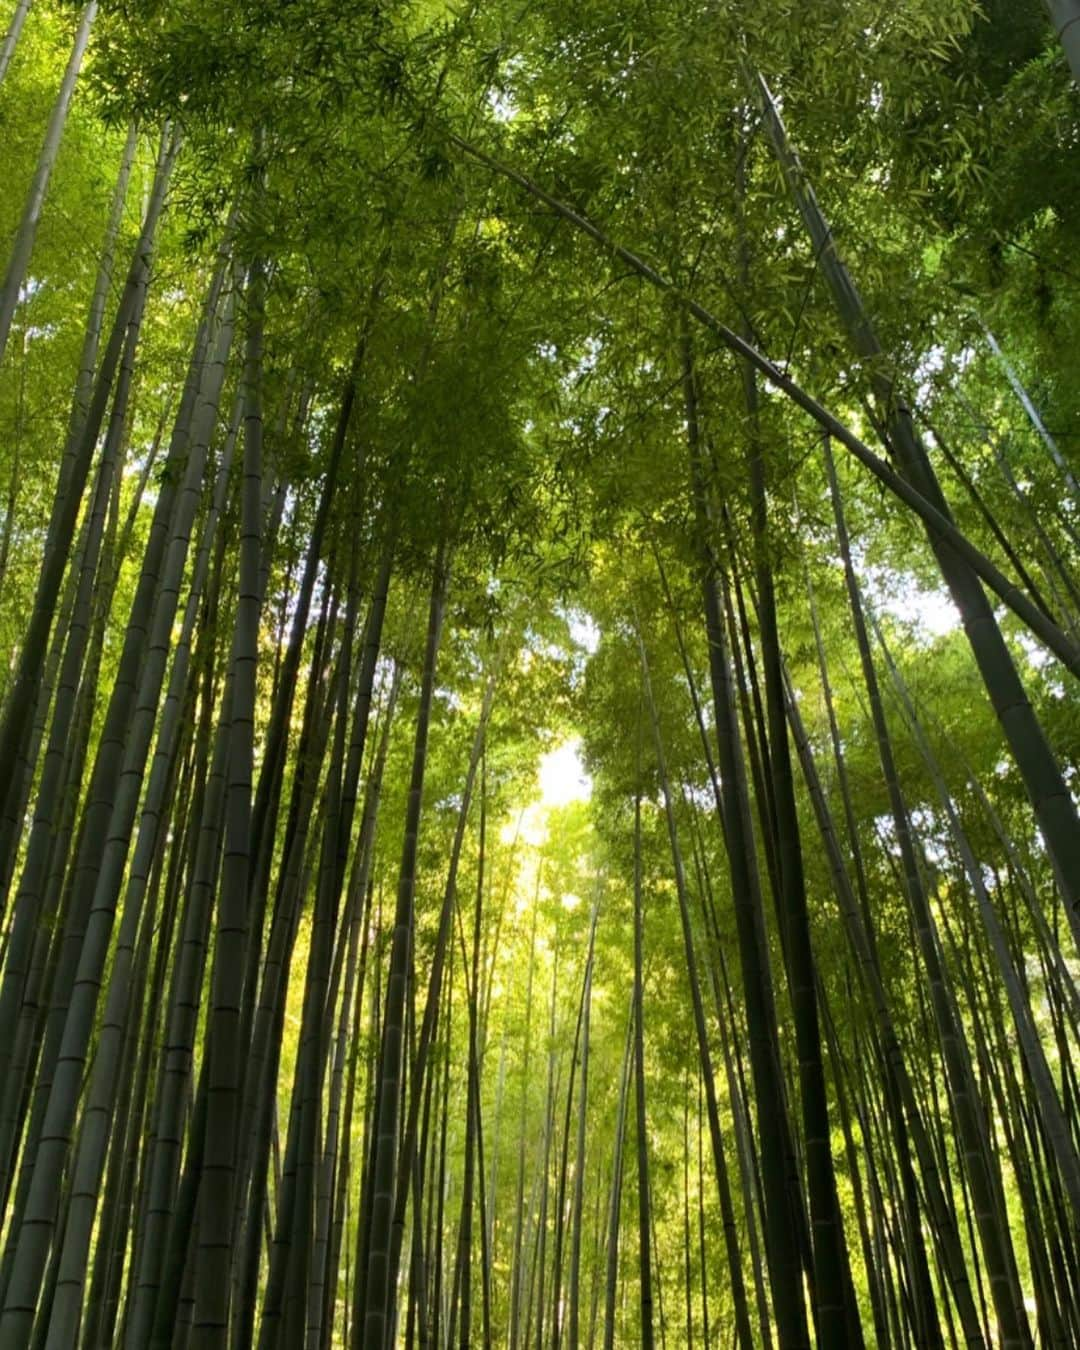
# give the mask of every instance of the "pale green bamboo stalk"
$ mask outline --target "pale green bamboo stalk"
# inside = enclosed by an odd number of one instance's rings
[[[129,329],[113,411],[99,469],[77,570],[77,586],[68,622],[47,744],[45,750],[22,871],[18,885],[0,995],[0,1025],[6,1029],[0,1050],[0,1071],[4,1080],[3,1103],[0,1120],[0,1193],[5,1192],[19,1122],[17,1102],[24,1082],[23,1057],[14,1051],[12,1032],[20,1020],[20,1006],[26,993],[34,943],[43,941],[42,924],[50,919],[49,907],[44,904],[49,865],[57,847],[63,796],[62,788],[79,707],[79,691],[90,640],[95,584],[100,578],[99,560],[104,534],[105,511],[116,466],[122,425],[127,415],[126,396],[139,326],[135,315]]]
[[[32,0],[18,0],[16,7],[0,48],[0,84],[5,77],[16,48],[24,24],[31,6]]]
[[[491,715],[501,657],[498,652],[493,668],[488,677],[466,773],[450,856],[437,936],[432,956],[427,996],[418,1043],[411,1067],[411,1075],[416,1087],[411,1091],[401,1146],[399,1165],[400,1176],[395,1197],[389,1271],[391,1284],[396,1282],[404,1236],[406,1214],[421,1102],[421,1092],[436,1025],[446,953],[450,942],[450,930],[457,894],[457,876],[477,771],[481,762],[488,723]]]
[[[616,1303],[618,1285],[620,1236],[624,1167],[624,1152],[629,1084],[632,1072],[637,1001],[636,986],[632,989],[619,1081],[612,1166],[612,1175],[608,1207],[604,1281],[603,1350],[614,1350],[615,1341]]]
[[[1015,368],[1006,356],[994,334],[987,325],[979,320],[988,344],[1000,364],[1013,391],[1022,405],[1033,428],[1040,438],[1067,484],[1076,504],[1080,505],[1080,487],[1070,467],[1066,462],[1056,441],[1045,425],[1040,414]],[[1052,0],[1052,3],[1061,3],[1061,7],[1075,10],[1074,25],[1080,17],[1080,0]],[[1074,28],[1075,38],[1080,51],[1080,28]]]
[[[1080,0],[1044,0],[1044,4],[1066,56],[1075,82],[1080,86]]]
[[[728,1263],[735,1317],[735,1343],[743,1350],[753,1350],[753,1337],[738,1245],[734,1240],[735,1227],[726,1160],[723,1149],[714,1071],[698,971],[690,913],[689,892],[678,834],[674,803],[670,786],[665,749],[644,640],[639,629],[638,640],[644,694],[652,729],[657,768],[663,799],[669,846],[679,906],[680,920],[699,1060],[705,1087],[711,1141],[725,1235],[728,1244]]]
[[[91,0],[82,11],[69,58],[51,114],[33,178],[25,204],[0,292],[0,364],[2,364],[12,324],[26,277],[50,179],[56,162],[68,113],[98,7],[97,0]]]
[[[642,1350],[653,1350],[655,1343],[652,1282],[653,1263],[650,1248],[650,1225],[651,1203],[646,1112],[646,1092],[644,1062],[643,956],[643,892],[641,826],[641,794],[639,788],[634,799],[633,936],[634,1044],[635,1131],[637,1170],[639,1302],[640,1313],[639,1332]]]
[[[78,437],[69,437],[60,467],[32,611],[27,622],[16,673],[0,719],[0,763],[13,766],[0,797],[4,807],[0,823],[0,876],[10,874],[10,853],[15,844],[24,777],[33,769],[27,754],[34,709],[38,699],[49,634],[86,483],[117,367],[121,357],[130,320],[136,308],[152,261],[155,235],[180,141],[168,125],[163,132],[156,173],[140,236],[134,249],[124,288],[95,381],[90,405]]]
[[[77,438],[88,413],[92,397],[94,377],[106,304],[113,282],[116,243],[122,222],[125,201],[138,143],[138,127],[132,122],[121,155],[120,166],[115,184],[94,287],[89,308],[69,425],[69,438]]]
[[[336,586],[324,590],[312,648],[312,662],[299,741],[273,911],[265,946],[262,974],[247,1051],[242,1117],[246,1136],[236,1200],[241,1247],[234,1272],[235,1340],[246,1345],[252,1338],[256,1310],[263,1221],[268,1214],[267,1197],[274,1128],[273,1118],[289,967],[296,936],[301,905],[307,890],[307,854],[319,835],[313,817],[326,746],[329,736],[339,667],[323,675],[329,658],[329,634],[337,623],[338,601]],[[273,1232],[266,1234],[273,1263]],[[280,1176],[274,1179],[280,1195]]]
[[[323,1165],[327,1212],[317,1225],[313,1295],[322,1287],[323,1307],[316,1350],[328,1350],[333,1330],[346,1201],[348,1197],[358,1026],[363,997],[369,942],[371,889],[368,883],[373,862],[372,851],[376,831],[384,771],[402,671],[400,663],[395,664],[382,716],[378,745],[367,778],[353,873],[349,885],[348,949],[331,1078],[330,1100]],[[326,1253],[320,1262],[320,1244]],[[363,946],[357,961],[362,934]]]

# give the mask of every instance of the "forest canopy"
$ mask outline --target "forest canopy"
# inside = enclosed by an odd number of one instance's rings
[[[1080,1345],[1080,0],[719,0],[462,0],[2,0],[0,55],[0,1345],[5,1350],[575,1350],[650,1349],[1019,1350]]]

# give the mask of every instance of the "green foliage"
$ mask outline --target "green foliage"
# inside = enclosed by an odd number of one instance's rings
[[[754,1091],[740,1096],[751,1025],[740,966],[728,830],[720,820],[709,763],[718,755],[702,582],[711,556],[732,599],[750,862],[761,879],[760,946],[779,1010],[774,1032],[797,1134],[802,1094],[758,615],[762,577],[774,579],[784,667],[830,809],[848,881],[869,919],[888,1008],[945,1174],[961,1155],[844,581],[818,429],[779,395],[748,411],[744,370],[711,337],[692,338],[700,459],[692,464],[679,308],[507,178],[461,151],[462,140],[519,170],[659,270],[790,371],[868,443],[882,438],[874,381],[893,380],[914,410],[958,526],[1013,578],[1019,561],[1073,640],[1080,631],[1080,507],[985,340],[993,331],[1073,473],[1080,471],[1079,100],[1036,1],[453,5],[372,0],[109,0],[73,105],[0,378],[0,654],[6,695],[21,659],[69,425],[84,328],[128,126],[140,130],[108,285],[104,341],[147,200],[162,128],[183,137],[167,210],[155,240],[105,564],[95,580],[94,660],[80,675],[86,756],[73,753],[57,820],[60,882],[76,845],[157,501],[182,478],[189,445],[165,462],[192,346],[219,255],[235,327],[192,538],[208,519],[211,486],[232,425],[243,427],[253,262],[266,266],[261,366],[265,575],[254,730],[256,777],[269,761],[273,707],[324,493],[330,502],[266,845],[268,919],[253,935],[258,972],[285,891],[295,811],[307,791],[314,804],[296,862],[296,933],[285,988],[277,1077],[270,1084],[283,1144],[308,1052],[300,1040],[314,964],[331,780],[328,750],[300,761],[306,729],[333,744],[331,692],[348,668],[355,696],[366,616],[384,549],[393,561],[370,734],[345,842],[345,894],[359,872],[360,820],[395,670],[401,673],[369,873],[366,980],[355,1015],[340,988],[348,934],[335,896],[334,963],[325,1063],[339,1045],[338,1017],[361,1086],[340,1138],[352,1147],[345,1254],[332,1270],[334,1345],[355,1289],[360,1178],[375,1119],[372,1110],[422,674],[424,626],[434,558],[449,560],[411,911],[407,1102],[466,771],[490,678],[496,695],[483,743],[484,885],[478,998],[494,1341],[507,1338],[518,1275],[538,1249],[540,1191],[550,1188],[547,1242],[566,1215],[553,1215],[571,1054],[596,911],[585,1153],[586,1298],[602,1315],[609,1199],[633,975],[634,800],[642,797],[643,987],[655,1259],[670,1344],[729,1344],[735,1327],[660,771],[642,684],[640,648],[647,650],[691,904],[736,1220],[748,1280],[761,1217],[750,1147],[761,1135]],[[1068,963],[1058,879],[1023,783],[917,520],[854,464],[841,462],[839,482],[866,608],[879,621],[1004,922],[1059,1089],[1075,1095],[1076,1029],[1037,916],[1048,914]],[[844,1231],[868,1344],[876,1299],[908,1279],[878,1013],[864,982],[809,784],[794,768],[816,996]],[[1024,1293],[1045,1306],[1024,1238],[1040,1241],[1024,1165],[1033,1161],[1057,1184],[1044,1144],[1031,1145],[1015,1094],[1028,1091],[997,968],[933,776],[876,652],[899,776],[938,928],[951,997],[981,1056],[977,1081],[1002,1161],[1003,1226],[1020,1252]],[[152,904],[190,889],[238,611],[241,450],[199,599],[182,755],[157,854]],[[437,1125],[447,1124],[441,1274],[452,1285],[467,1150],[467,972],[480,862],[480,779],[468,807],[446,974],[429,1069],[435,1103],[423,1183],[434,1187]],[[37,0],[0,93],[0,242],[13,238],[69,43],[74,9]],[[775,95],[886,354],[873,364],[855,357],[756,114],[743,63],[759,70]],[[1008,615],[1003,632],[1074,797],[1080,768],[1080,712],[1068,677]],[[625,1139],[617,1345],[639,1337],[632,1125]],[[543,778],[552,753],[578,749],[592,790],[550,801]],[[180,941],[151,913],[141,932],[165,972],[179,963]],[[165,1041],[158,1007],[129,1013],[152,1064]],[[193,1064],[209,1063],[204,976]],[[709,1260],[686,1249],[684,1201]],[[330,1074],[320,1081],[317,1133],[326,1129]],[[78,540],[67,549],[69,599],[78,576]],[[951,1309],[945,1274],[934,1271],[936,1301]],[[797,1139],[796,1189],[801,1196],[806,1141]],[[280,1175],[270,1183],[270,1214],[280,1218]],[[751,461],[763,454],[763,515]]]

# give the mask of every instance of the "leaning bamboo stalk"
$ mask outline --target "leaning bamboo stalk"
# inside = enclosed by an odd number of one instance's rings
[[[167,492],[159,496],[158,550],[151,539],[127,627],[118,676],[111,695],[88,798],[86,832],[73,869],[73,907],[60,951],[54,1019],[55,1075],[47,1041],[44,1061],[49,1077],[39,1080],[46,1103],[42,1126],[42,1141],[33,1160],[33,1179],[21,1228],[4,1316],[14,1337],[20,1335],[30,1294],[43,1270],[62,1158],[66,1154],[108,949],[131,831],[155,719],[194,514],[202,487],[202,471],[210,431],[216,419],[217,399],[229,331],[223,324],[221,359],[208,375],[201,435],[188,458],[185,474],[175,493],[175,512]],[[104,850],[99,846],[100,830],[106,838]]]
[[[1080,590],[1070,568],[1052,539],[1039,512],[1034,507],[1028,492],[1021,485],[1009,464],[1005,449],[979,412],[967,399],[960,395],[959,401],[977,429],[982,441],[989,449],[1000,474],[1005,481],[1022,512],[1025,530],[1029,530],[1040,545],[1044,556],[1042,566],[1048,585],[1064,612],[1068,612],[1068,605],[1072,607],[1072,632],[1076,630],[1076,617],[1080,612]],[[1076,545],[1080,545],[1080,535],[1068,517],[1059,507],[1054,512],[1067,537]],[[1064,589],[1064,597],[1060,597],[1052,573],[1056,575]]]
[[[55,166],[68,114],[98,8],[97,0],[91,0],[82,10],[67,64],[50,116],[45,136],[25,203],[0,291],[0,365],[3,359],[21,292],[26,276],[52,173]],[[21,20],[17,12],[4,44],[6,50],[9,38],[17,39]]]
[[[803,1276],[810,1273],[805,1214],[796,1171],[778,1041],[778,1026],[763,912],[763,902],[728,647],[723,623],[723,580],[714,551],[714,508],[709,492],[698,411],[697,383],[689,334],[683,333],[680,352],[695,529],[696,572],[701,591],[708,645],[719,775],[725,808],[723,814],[746,1011],[750,1057],[757,1101],[765,1202],[763,1215],[772,1299],[781,1346],[801,1349],[809,1344]]]
[[[62,804],[61,789],[79,711],[78,692],[91,633],[94,590],[104,538],[105,512],[117,464],[119,430],[126,415],[126,400],[115,400],[110,429],[103,451],[78,567],[78,581],[67,625],[67,636],[57,680],[53,709],[22,872],[18,884],[0,994],[0,1026],[14,1028],[27,983],[32,947],[42,940],[41,919],[51,917],[46,885],[51,857],[55,856]],[[0,1189],[5,1189],[17,1116],[14,1100],[21,1077],[16,1056],[13,1073],[6,1073],[0,1127]],[[121,369],[119,394],[126,385],[124,372],[130,372],[138,326],[131,324]],[[0,1070],[8,1070],[10,1048],[0,1052]]]
[[[764,676],[766,709],[762,724],[775,820],[778,883],[777,898],[784,938],[783,949],[795,1029],[813,1251],[817,1335],[830,1345],[862,1347],[863,1339],[848,1259],[831,1148],[831,1129],[822,1053],[817,996],[818,970],[810,932],[804,862],[785,709],[785,695],[773,571],[769,556],[768,494],[759,420],[758,392],[754,371],[743,363],[743,380],[750,425],[751,521],[757,591],[757,612]]]
[[[194,853],[182,927],[172,965],[172,978],[165,1017],[167,1030],[160,1059],[151,1136],[144,1165],[142,1218],[131,1262],[125,1344],[128,1350],[140,1350],[149,1344],[157,1321],[172,1326],[174,1301],[179,1296],[166,1259],[178,1233],[179,1218],[174,1208],[180,1173],[185,1120],[210,929],[212,893],[220,855],[221,827],[228,762],[228,721],[232,700],[232,672],[227,675],[214,742],[213,757],[203,796],[201,815],[193,835]]]
[[[120,1072],[120,1085],[113,1114],[94,1253],[84,1299],[82,1333],[85,1344],[112,1340],[125,1261],[135,1215],[137,1167],[142,1158],[143,1128],[165,971],[179,907],[183,868],[193,821],[194,776],[206,764],[193,714],[199,680],[198,670],[188,684],[181,743],[173,760],[170,788],[177,810],[159,830],[148,890],[149,901],[140,926]],[[178,846],[169,848],[170,827]]]
[[[623,263],[716,336],[730,351],[750,363],[763,377],[848,450],[867,470],[921,518],[933,537],[954,550],[973,571],[1072,673],[1080,678],[1080,649],[1013,583],[978,550],[932,500],[897,473],[839,419],[751,343],[746,341],[639,255],[620,244],[594,222],[550,194],[531,179],[451,132],[447,139],[460,150],[543,202],[553,213],[595,241],[604,250]]]
[[[889,1124],[893,1134],[902,1192],[901,1220],[905,1233],[904,1258],[917,1332],[928,1345],[940,1344],[940,1332],[919,1214],[920,1208],[899,1084],[900,1074],[906,1075],[880,977],[875,927],[872,919],[868,881],[844,751],[834,704],[829,668],[822,636],[814,590],[807,577],[807,591],[821,687],[829,725],[833,759],[843,810],[854,886],[845,867],[839,833],[826,800],[817,766],[788,679],[786,706],[807,787],[829,863],[830,871],[860,975],[864,980],[881,1027],[880,1039],[891,1053],[882,1055],[884,1097]],[[971,1321],[974,1316],[966,1298],[967,1280],[952,1241],[948,1251],[955,1253],[946,1264],[956,1290],[962,1320]],[[924,1186],[933,1220],[943,1211],[936,1172],[928,1174],[924,1165]]]
[[[390,731],[400,687],[401,667],[396,663],[382,717],[383,723],[375,756],[366,785],[355,871],[350,883],[349,943],[335,1049],[328,1120],[324,1185],[331,1186],[332,1218],[328,1215],[329,1232],[323,1240],[327,1248],[324,1266],[324,1302],[319,1344],[328,1349],[333,1327],[333,1310],[337,1292],[344,1221],[344,1206],[348,1192],[357,1061],[359,1016],[363,1003],[367,958],[370,945],[370,910],[372,889],[368,882]]]
[[[17,0],[16,6],[0,48],[0,83],[4,79],[17,46],[21,32],[30,9],[32,0]]]
[[[428,1057],[433,1038],[447,951],[451,945],[451,927],[457,899],[457,876],[477,771],[481,763],[487,730],[493,707],[499,661],[496,656],[496,664],[487,679],[466,772],[450,855],[437,933],[432,954],[427,996],[415,1057],[411,1068],[414,1084],[410,1096],[401,1140],[400,1175],[394,1201],[389,1269],[391,1284],[396,1280],[405,1228],[405,1218],[416,1139],[417,1124]]]
[[[561,950],[557,943],[552,956],[552,984],[548,1028],[548,1049],[543,1129],[535,1182],[539,1197],[538,1204],[535,1198],[530,1208],[537,1214],[536,1233],[531,1256],[524,1339],[527,1346],[535,1311],[536,1343],[542,1346],[546,1321],[545,1286],[550,1200],[550,1171],[554,1135],[555,1107],[560,1066],[557,1039],[559,978]],[[534,1284],[537,1290],[535,1305],[532,1295]]]
[[[578,1067],[582,1060],[583,1032],[591,989],[592,956],[594,948],[595,926],[598,910],[594,904],[590,932],[590,937],[586,952],[581,994],[577,1002],[577,1010],[566,1091],[566,1100],[559,1149],[558,1177],[554,1209],[554,1237],[552,1261],[551,1317],[549,1339],[553,1350],[559,1350],[564,1323],[563,1270],[563,1259],[567,1213],[567,1181],[569,1166],[575,1085]]]
[[[993,332],[984,323],[980,323],[988,344],[1000,364],[1010,386],[1023,407],[1032,427],[1047,450],[1053,462],[1065,481],[1074,500],[1074,504],[1080,506],[1080,487],[1070,467],[1066,462],[1056,441],[1049,431],[1015,368],[1006,356]],[[1070,20],[1074,24],[1080,17],[1080,9],[1074,0],[1051,0],[1051,8],[1056,4],[1060,8],[1070,7],[1075,11]]]
[[[704,962],[718,1024],[730,1108],[732,1113],[743,1211],[754,1287],[755,1309],[760,1341],[764,1346],[771,1343],[769,1310],[757,1217],[764,1209],[758,1160],[749,1124],[749,1094],[738,1040],[739,1030],[732,999],[731,987],[701,829],[691,802],[687,802],[693,823],[693,858],[702,901],[702,910],[714,960]],[[730,1250],[737,1242],[734,1211],[727,1222],[730,1231],[724,1241]]]
[[[312,1147],[319,1150],[314,1205],[314,1234],[310,1276],[306,1295],[308,1335],[315,1346],[329,1342],[333,1321],[333,1303],[337,1281],[337,1249],[331,1250],[339,1135],[346,1141],[351,1124],[351,1112],[342,1130],[341,1106],[349,1023],[351,1019],[359,933],[361,903],[367,905],[369,888],[366,883],[360,888],[367,809],[366,792],[357,857],[346,885],[346,854],[351,841],[351,820],[355,809],[368,713],[372,701],[378,637],[371,644],[372,620],[370,613],[366,627],[365,649],[372,651],[372,689],[365,689],[365,676],[360,677],[350,748],[343,775],[341,821],[338,832],[335,887],[345,886],[345,902],[333,955],[322,1028],[330,1082],[327,1123],[317,1125],[322,1137]],[[379,739],[383,742],[396,698],[396,677],[391,685],[383,732]],[[363,737],[357,736],[357,719],[364,718]],[[345,993],[338,997],[344,972]],[[388,584],[388,565],[382,570]],[[371,611],[379,607],[377,594]],[[337,1035],[333,1032],[336,1009]],[[378,749],[373,758],[377,769]]]
[[[319,1106],[328,1045],[327,1022],[336,924],[347,842],[351,835],[355,788],[354,775],[360,768],[383,612],[376,596],[367,630],[358,711],[364,730],[347,738],[350,654],[356,628],[356,560],[355,539],[345,633],[340,654],[335,737],[323,799],[324,826],[316,886],[316,897],[293,1093],[287,1153],[296,1163],[285,1171],[278,1192],[278,1213],[259,1342],[269,1344],[276,1333],[289,1342],[303,1338],[303,1318],[314,1293],[321,1290],[321,1275],[308,1276],[312,1254],[308,1249],[314,1214]],[[318,1339],[319,1325],[308,1324],[308,1334]]]
[[[869,1228],[868,1211],[858,1159],[851,1126],[851,1116],[843,1085],[843,1056],[828,1000],[822,991],[822,1024],[833,1068],[833,1081],[836,1095],[837,1115],[844,1140],[845,1153],[848,1161],[848,1175],[852,1187],[856,1220],[858,1226],[877,1342],[881,1350],[889,1350],[890,1338],[882,1285],[890,1272],[878,1262]]]
[[[644,1060],[643,921],[643,890],[641,828],[641,795],[639,790],[634,798],[634,863],[633,878],[634,962],[633,966],[635,1129],[637,1172],[639,1280],[639,1333],[643,1350],[652,1350],[655,1343],[652,1282],[653,1265],[650,1248],[651,1208],[646,1121],[646,1092]]]
[[[945,973],[939,939],[917,856],[908,805],[902,792],[871,655],[860,588],[855,575],[840,492],[832,460],[826,446],[826,460],[838,538],[866,691],[870,704],[876,740],[902,860],[902,884],[927,979],[934,1023],[946,1065],[950,1099],[966,1178],[971,1185],[982,1252],[988,1268],[1004,1345],[1029,1346],[1030,1334],[1024,1309],[1011,1237],[997,1215],[993,1197],[995,1164],[989,1149],[984,1110],[975,1090],[969,1053],[962,1034],[953,991]]]
[[[337,589],[326,588],[314,639],[310,679],[282,848],[282,857],[247,1056],[241,1120],[247,1122],[236,1196],[239,1251],[236,1276],[234,1339],[251,1342],[255,1319],[263,1221],[270,1225],[269,1199],[272,1178],[276,1195],[281,1196],[281,1178],[276,1160],[275,1121],[278,1076],[288,989],[288,975],[307,888],[307,858],[320,842],[316,809],[326,747],[331,730],[342,670],[339,660],[323,679],[323,671],[330,659],[330,634],[337,623]],[[273,1255],[275,1236],[272,1227],[266,1240]]]
[[[620,1073],[607,1219],[604,1284],[603,1350],[613,1350],[615,1343],[622,1201],[624,1177],[624,1154],[629,1086],[632,1072],[636,1015],[636,989],[632,989]]]
[[[316,1339],[320,1328],[306,1324],[311,1265],[319,1120],[326,1055],[325,1034],[328,990],[340,891],[339,859],[342,835],[347,838],[352,825],[342,817],[342,781],[347,743],[350,647],[354,639],[357,602],[355,580],[349,598],[341,656],[335,733],[323,799],[323,834],[315,886],[316,892],[296,1068],[292,1092],[293,1113],[290,1122],[290,1136],[295,1131],[296,1168],[284,1174],[278,1193],[277,1230],[288,1237],[287,1245],[275,1244],[276,1266],[284,1252],[288,1261],[279,1318],[280,1332],[286,1343],[299,1343],[313,1331]],[[265,1320],[262,1338],[267,1339]],[[270,1278],[277,1273],[272,1265]]]
[[[987,694],[1014,759],[1055,867],[1075,932],[1080,935],[1080,816],[1053,752],[1031,704],[982,584],[988,578],[972,565],[973,558],[932,527],[928,535],[940,572],[960,613],[969,644]],[[903,476],[946,520],[952,517],[907,404],[884,360],[884,352],[868,314],[765,81],[744,65],[744,73],[752,88],[791,197],[801,215],[851,347],[868,364],[870,384],[887,428],[887,443],[899,462]],[[1034,602],[1025,601],[1028,608],[1043,617]],[[1012,1324],[1002,1308],[1001,1315],[1007,1328]],[[1017,1317],[1018,1336],[1024,1335]]]
[[[592,998],[596,924],[602,890],[599,880],[590,932],[583,1000],[584,1009],[582,1035],[581,1065],[575,1157],[572,1208],[569,1296],[567,1335],[569,1350],[579,1350],[580,1325],[582,1235],[586,1152],[586,1138]]]
[[[1057,36],[1063,48],[1075,82],[1080,86],[1080,0],[1044,0],[1044,5],[1047,10]]]
[[[116,243],[122,221],[125,199],[138,145],[138,126],[132,122],[121,155],[120,164],[114,188],[86,323],[69,424],[69,437],[78,435],[91,401],[101,333],[108,296],[112,288]]]
[[[509,1331],[509,1350],[517,1350],[521,1324],[521,1303],[523,1295],[523,1248],[525,1221],[526,1130],[532,1045],[532,1025],[538,907],[542,874],[542,862],[537,867],[536,887],[531,907],[532,913],[530,932],[529,959],[526,978],[525,1013],[521,1079],[519,1087],[520,1099],[520,1112],[518,1124],[518,1149],[515,1190],[514,1224],[510,1264]]]
[[[480,1103],[476,1046],[479,988],[480,939],[485,879],[486,845],[486,760],[481,743],[481,778],[476,895],[471,952],[466,948],[460,906],[456,892],[454,911],[458,921],[467,1012],[466,1083],[464,1158],[462,1172],[461,1203],[455,1271],[455,1299],[453,1315],[460,1324],[459,1345],[464,1350],[471,1344],[474,1318],[472,1293],[473,1241]],[[465,798],[459,820],[465,815]]]
[[[1055,618],[1053,610],[1042,595],[1037,584],[1031,575],[971,476],[950,448],[939,427],[926,418],[924,422],[952,472],[961,484],[1036,604],[1051,618]],[[1048,576],[1051,592],[1055,590],[1052,580]]]
[[[114,1134],[114,1145],[122,1153],[117,1163],[125,1173],[119,1184],[122,1198],[117,1200],[110,1252],[105,1261],[97,1262],[87,1298],[87,1339],[97,1334],[99,1343],[118,1343],[117,1323],[121,1317],[122,1295],[129,1246],[133,1263],[144,1217],[141,1196],[151,1138],[152,1103],[151,1082],[157,1050],[164,1033],[166,977],[183,922],[184,870],[193,850],[201,815],[203,782],[207,772],[212,728],[207,698],[191,732],[192,750],[186,770],[189,790],[183,794],[183,833],[176,836],[176,844],[168,860],[168,874],[164,886],[164,911],[156,935],[156,949],[146,997],[146,1018],[130,1089],[132,1102],[127,1138],[139,1140],[139,1149],[130,1148]],[[197,659],[204,688],[210,682],[212,665],[204,631]],[[100,1231],[108,1231],[104,1212]],[[131,1271],[126,1286],[131,1289]]]
[[[250,858],[251,789],[261,596],[260,563],[263,516],[261,499],[263,468],[263,334],[266,281],[263,261],[253,262],[248,279],[248,320],[244,366],[244,454],[241,487],[238,588],[232,651],[233,685],[224,851],[218,898],[208,1035],[209,1073],[205,1155],[203,1162],[195,1277],[194,1346],[209,1349],[225,1344],[234,1235],[232,1221],[232,1199],[236,1182],[237,1141],[243,1058],[247,1048],[240,1043],[239,1009],[242,984]]]
[[[938,760],[927,738],[913,701],[875,618],[871,615],[871,621],[910,730],[929,773],[952,833],[1002,979],[1027,1069],[1031,1076],[1044,1128],[1048,1136],[1067,1194],[1076,1214],[1080,1220],[1080,1163],[1029,1005],[1020,984],[1020,979],[1002,927],[986,889],[983,876],[945,780]]]

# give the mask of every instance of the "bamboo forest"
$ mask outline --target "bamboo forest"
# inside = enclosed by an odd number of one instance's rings
[[[0,1350],[1073,1350],[1080,1345],[1080,0],[0,0]]]

